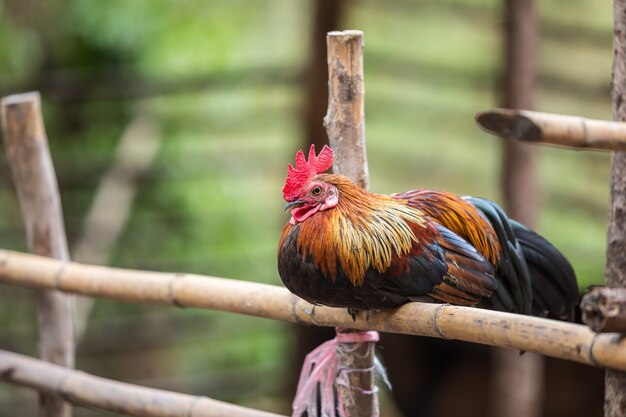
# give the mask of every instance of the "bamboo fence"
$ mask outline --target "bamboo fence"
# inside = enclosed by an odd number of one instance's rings
[[[453,339],[532,352],[600,367],[622,370],[626,370],[626,338],[617,333],[595,333],[585,326],[541,318],[459,306],[423,303],[410,303],[396,309],[369,312],[366,318],[363,313],[353,321],[345,309],[314,306],[290,293],[284,287],[194,274],[155,272],[124,269],[65,262],[35,255],[0,249],[0,281],[24,287],[43,289],[55,289],[67,292],[122,301],[213,309],[308,325],[349,327],[395,333]]]

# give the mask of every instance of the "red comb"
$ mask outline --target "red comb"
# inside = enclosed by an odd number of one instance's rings
[[[316,157],[315,149],[315,145],[311,145],[307,162],[302,150],[298,151],[296,155],[296,168],[289,164],[288,169],[288,173],[283,190],[284,199],[287,201],[295,200],[301,193],[304,186],[316,175],[324,172],[332,166],[333,162],[333,152],[326,144]]]

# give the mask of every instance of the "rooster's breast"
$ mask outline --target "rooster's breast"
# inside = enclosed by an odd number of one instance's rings
[[[429,293],[433,286],[440,282],[441,278],[446,272],[447,268],[442,254],[438,248],[432,247],[437,253],[433,258],[435,262],[430,261],[426,274],[416,258],[410,261],[411,267],[405,274],[390,276],[370,268],[366,271],[363,283],[357,286],[353,285],[339,265],[336,269],[336,276],[331,277],[324,274],[321,268],[317,266],[310,255],[305,256],[298,251],[297,241],[301,230],[300,223],[292,226],[288,226],[281,240],[278,253],[278,268],[281,279],[285,286],[293,293],[313,304],[319,304],[334,307],[344,307],[362,310],[367,309],[379,309],[399,306],[410,301],[417,296]],[[419,268],[422,273],[420,279],[415,276],[414,268]]]

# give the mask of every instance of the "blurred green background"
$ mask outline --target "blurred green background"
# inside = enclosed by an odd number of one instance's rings
[[[69,244],[74,248],[85,232],[85,218],[103,176],[115,162],[115,150],[121,138],[137,120],[147,121],[158,149],[156,157],[136,181],[137,193],[122,234],[108,255],[110,265],[132,268],[190,272],[277,284],[276,244],[285,220],[281,191],[287,164],[304,144],[305,67],[311,55],[313,1],[246,0],[190,1],[0,0],[0,93],[4,95],[37,89],[42,93],[47,130],[61,190]],[[500,140],[483,133],[473,121],[474,113],[497,104],[502,55],[501,44],[502,6],[499,0],[361,0],[349,2],[340,29],[359,29],[365,32],[366,129],[371,189],[378,192],[394,192],[417,188],[433,188],[501,200],[499,189]],[[77,367],[97,375],[224,400],[285,413],[290,404],[283,394],[293,337],[289,327],[282,323],[216,312],[135,305],[98,300],[78,351]],[[593,0],[550,0],[538,2],[542,29],[538,110],[611,119],[610,93],[612,17],[611,5]],[[538,229],[572,260],[582,287],[603,281],[609,154],[541,148],[540,174],[544,201]],[[36,339],[32,293],[0,284],[0,348],[36,355]],[[0,248],[25,250],[24,232],[3,148],[0,152]],[[34,415],[36,402],[30,390],[0,385],[0,416]],[[115,415],[78,408],[75,416]]]

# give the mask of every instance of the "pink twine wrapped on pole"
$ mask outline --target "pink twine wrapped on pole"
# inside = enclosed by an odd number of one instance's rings
[[[346,376],[351,372],[373,371],[370,369],[354,369],[338,366],[338,350],[345,351],[354,351],[364,342],[376,342],[380,339],[377,331],[342,332],[337,327],[337,334],[335,338],[324,343],[307,355],[304,362],[299,380],[297,391],[293,404],[293,410],[292,417],[302,417],[305,412],[308,417],[337,417],[337,412],[340,417],[346,417],[345,408],[337,390],[337,385],[350,386],[349,378]],[[384,381],[388,384],[384,370],[380,362],[376,361],[375,368],[382,374]],[[373,390],[361,393],[368,395],[377,395],[377,390],[375,386]]]

